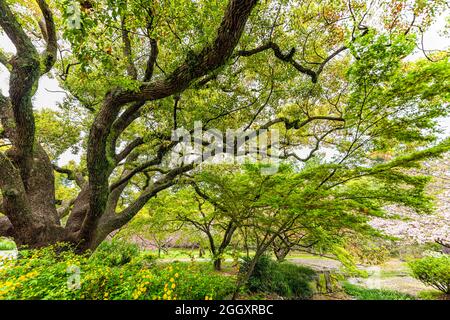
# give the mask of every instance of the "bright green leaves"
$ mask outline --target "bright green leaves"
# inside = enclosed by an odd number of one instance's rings
[[[356,62],[352,66],[349,71],[349,77],[351,81],[364,82],[365,85],[372,85],[387,80],[396,73],[400,65],[400,60],[411,53],[415,46],[415,40],[414,36],[389,36],[382,34],[377,34],[374,30],[370,30],[367,35],[359,38],[354,42],[350,46],[352,54],[356,58]]]
[[[382,154],[391,157],[401,154],[412,152],[421,146],[425,146],[436,139],[439,131],[436,119],[448,115],[449,63],[448,58],[444,58],[437,62],[431,62],[427,60],[407,61],[404,58],[411,54],[415,44],[415,38],[411,35],[393,35],[377,34],[372,29],[369,33],[352,44],[351,51],[355,59],[347,73],[350,89],[345,114],[348,138],[348,142],[341,144],[342,151],[354,149],[353,156],[359,155],[359,161],[371,163],[373,159],[372,155]],[[358,140],[361,144],[355,144]]]
[[[52,159],[56,159],[64,152],[69,149],[72,149],[73,153],[77,151],[78,143],[80,139],[80,134],[82,129],[81,124],[68,117],[61,114],[54,110],[44,109],[39,112],[35,113],[36,126],[38,135],[37,136],[38,141],[43,145],[46,151],[50,155]]]
[[[216,1],[156,1],[130,0],[112,1],[108,0],[96,1],[86,1],[81,4],[72,0],[58,0],[59,6],[66,24],[64,32],[65,39],[69,41],[73,51],[73,57],[77,63],[75,77],[84,78],[83,84],[95,83],[97,88],[107,91],[115,87],[121,87],[127,90],[136,90],[140,84],[126,75],[126,70],[131,60],[138,71],[138,77],[142,78],[148,58],[151,53],[150,41],[155,40],[158,44],[159,57],[155,73],[162,75],[167,74],[191,56],[193,57],[210,42],[214,39],[223,14],[224,4],[218,5]],[[68,23],[74,14],[73,6],[77,6],[79,14],[79,28],[73,28]],[[127,54],[124,50],[125,42],[123,31],[127,32],[131,48]],[[89,6],[84,5],[89,2]]]

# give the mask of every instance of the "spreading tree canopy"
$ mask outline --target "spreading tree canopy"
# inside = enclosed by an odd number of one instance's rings
[[[397,0],[387,1],[344,0],[314,1],[258,0],[196,1],[101,0],[97,1],[53,0],[0,0],[0,31],[10,39],[16,50],[0,50],[0,63],[9,74],[9,92],[0,94],[1,125],[0,186],[2,197],[0,235],[11,235],[19,245],[40,246],[62,241],[71,242],[83,250],[96,247],[107,235],[125,225],[158,193],[177,184],[185,175],[202,169],[200,164],[187,161],[174,164],[171,160],[172,151],[180,145],[172,139],[172,130],[183,127],[191,131],[196,121],[201,121],[205,130],[215,128],[222,131],[238,128],[248,132],[272,128],[280,130],[281,158],[305,170],[293,182],[308,185],[293,194],[311,193],[323,196],[319,204],[336,205],[339,213],[350,203],[353,208],[365,200],[367,208],[375,210],[380,204],[366,195],[380,195],[380,199],[387,196],[381,189],[392,189],[392,197],[416,208],[425,209],[409,195],[421,192],[425,178],[411,176],[406,170],[424,159],[436,156],[449,149],[449,140],[438,140],[437,119],[448,114],[450,69],[446,53],[424,51],[427,57],[420,60],[408,59],[416,48],[423,49],[421,38],[436,16],[446,5],[446,1]],[[36,110],[32,103],[40,80],[45,75],[57,78],[67,97],[57,110]],[[79,154],[81,161],[61,167],[56,163],[62,153],[71,148]],[[373,176],[380,184],[370,191],[365,184]],[[332,200],[330,189],[343,186]],[[392,185],[403,185],[404,195],[399,194]],[[307,204],[299,204],[301,210],[308,210]]]

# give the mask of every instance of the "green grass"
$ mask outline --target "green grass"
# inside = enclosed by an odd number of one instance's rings
[[[423,291],[418,294],[419,299],[426,300],[438,300],[446,296],[442,292],[435,290],[425,290],[427,291]]]
[[[386,278],[400,277],[409,275],[410,274],[406,271],[398,270],[381,270],[378,276],[383,279]]]
[[[321,260],[334,260],[330,258],[323,256],[310,254],[308,253],[294,251],[290,253],[289,253],[286,258],[287,260],[292,259],[302,259]]]
[[[197,259],[201,257],[199,257],[199,250],[197,249],[188,249],[172,248],[167,250],[167,252],[161,251],[161,255],[160,258],[163,259],[189,259],[193,258]],[[200,258],[206,259],[211,259],[211,255],[209,251],[205,250],[205,254]],[[156,256],[158,255],[158,251],[156,250],[147,250],[146,252],[150,253]],[[228,258],[228,255],[225,255],[225,258]]]
[[[196,259],[200,258],[198,249],[169,248],[166,252],[161,251],[161,259],[189,259],[193,257]],[[329,260],[330,258],[297,251],[292,251],[286,258],[287,260],[292,259],[300,259],[323,260]],[[201,257],[204,259],[211,259],[212,256],[209,250],[205,249],[205,254]],[[224,259],[234,259],[231,251],[224,254]],[[150,253],[157,256],[158,252],[157,250],[146,250],[146,252]],[[239,252],[240,257],[246,256],[246,252],[243,250]],[[255,253],[251,249],[249,253],[251,257]],[[268,255],[275,259],[275,257],[272,253]]]
[[[6,238],[0,238],[0,251],[8,251],[16,249],[16,246],[14,242],[13,241]]]
[[[382,289],[369,289],[359,286],[348,283],[344,283],[343,286],[344,292],[351,296],[352,296],[358,300],[415,300],[414,296],[394,291]]]

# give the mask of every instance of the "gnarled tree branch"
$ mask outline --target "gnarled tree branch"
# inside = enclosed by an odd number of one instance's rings
[[[45,24],[45,30],[43,30],[44,37],[47,44],[46,50],[45,50],[43,58],[43,68],[41,73],[44,74],[50,71],[56,61],[57,57],[57,43],[56,30],[53,15],[48,5],[45,0],[37,0],[39,6],[43,15]]]

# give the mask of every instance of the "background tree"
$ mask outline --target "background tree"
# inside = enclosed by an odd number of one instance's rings
[[[142,240],[144,245],[149,244],[156,247],[158,252],[158,257],[161,257],[162,252],[168,253],[169,248],[180,242],[180,234],[180,230],[183,226],[183,222],[178,221],[175,213],[179,210],[188,210],[181,194],[176,197],[170,192],[161,192],[158,196],[153,198],[140,212],[132,221],[120,230],[117,236],[126,238],[132,241],[137,237]],[[186,242],[186,239],[181,239],[181,241]]]

